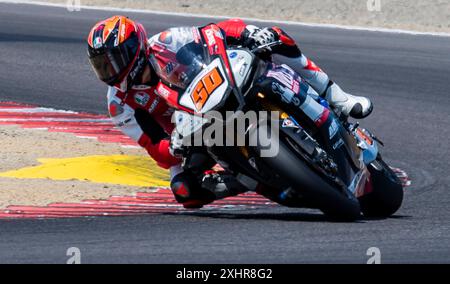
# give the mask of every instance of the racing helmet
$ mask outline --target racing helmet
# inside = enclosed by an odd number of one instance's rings
[[[113,16],[94,25],[90,32],[87,40],[88,44],[88,55],[90,63],[98,78],[110,86],[114,87],[125,93],[135,82],[139,78],[148,62],[149,52],[146,31],[142,25],[124,16]]]

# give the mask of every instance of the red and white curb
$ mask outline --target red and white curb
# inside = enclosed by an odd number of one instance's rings
[[[184,213],[196,212],[193,210],[187,210],[175,201],[172,192],[168,189],[159,189],[153,193],[138,193],[133,196],[113,196],[105,200],[85,200],[79,203],[53,203],[46,206],[10,206],[0,212],[0,219],[54,218],[114,216],[144,215]],[[247,193],[238,196],[216,201],[212,204],[204,206],[201,211],[221,211],[257,209],[267,207],[277,206],[260,195],[252,193]]]
[[[53,203],[43,207],[29,206],[10,206],[0,212],[0,219],[35,218],[56,218],[102,216],[116,216],[139,215],[191,212],[176,203],[170,190],[166,189],[159,189],[153,193],[139,193],[134,196],[113,196],[105,200],[86,200],[79,203]],[[59,110],[10,102],[0,102],[0,125],[18,125],[24,128],[39,129],[51,132],[71,133],[81,138],[95,139],[101,142],[110,143],[118,143],[125,147],[139,147],[136,143],[114,127],[109,117],[100,115]],[[201,210],[236,210],[262,208],[276,206],[262,196],[252,193],[248,193],[218,201],[206,206]],[[394,172],[398,175],[405,187],[412,184],[406,172],[400,169],[394,168]]]
[[[29,105],[20,104],[12,102],[0,102],[0,124],[7,125],[18,125],[24,128],[40,129],[52,132],[62,132],[75,134],[79,138],[97,139],[99,142],[114,143],[118,143],[125,147],[138,147],[137,143],[128,137],[123,135],[121,131],[115,128],[110,118],[106,116],[68,111],[58,110]]]

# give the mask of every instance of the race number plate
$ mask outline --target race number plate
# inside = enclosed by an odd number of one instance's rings
[[[198,74],[182,96],[180,100],[180,105],[193,110],[197,113],[205,113],[215,108],[222,100],[228,90],[229,84],[226,78],[220,59],[215,59],[211,64],[206,67],[203,71]]]

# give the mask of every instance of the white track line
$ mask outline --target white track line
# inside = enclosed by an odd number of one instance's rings
[[[252,22],[269,23],[297,26],[313,27],[337,29],[363,31],[389,33],[423,36],[450,37],[450,33],[436,32],[423,32],[399,29],[376,28],[357,26],[336,25],[332,24],[308,23],[291,21],[269,20],[257,19],[255,18],[239,17],[243,20]],[[120,12],[141,13],[148,14],[173,16],[193,18],[223,19],[228,19],[233,18],[228,16],[215,16],[199,14],[172,12],[155,11],[140,9],[118,8],[110,7],[88,6],[81,5],[79,8],[89,10],[116,11]],[[42,2],[37,1],[35,2],[24,0],[0,0],[1,3],[24,4],[55,7],[62,8],[67,8],[66,4],[62,4]]]

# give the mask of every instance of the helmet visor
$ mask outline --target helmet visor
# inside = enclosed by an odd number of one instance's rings
[[[132,36],[121,44],[115,47],[106,49],[102,52],[89,52],[89,60],[98,78],[111,86],[120,82],[118,82],[123,76],[125,71],[130,69],[135,60],[139,46],[139,42],[137,36]]]

